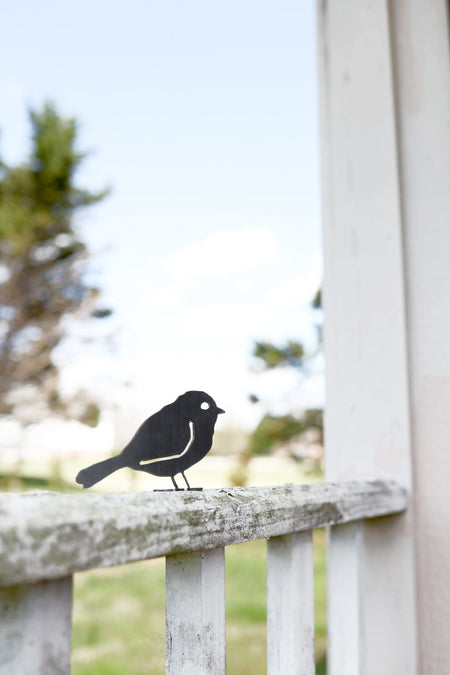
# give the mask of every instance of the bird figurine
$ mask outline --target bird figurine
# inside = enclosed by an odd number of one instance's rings
[[[226,412],[218,407],[211,396],[201,391],[188,391],[144,421],[130,441],[119,454],[94,464],[80,471],[75,480],[85,488],[89,488],[117,470],[126,467],[145,472],[158,476],[170,476],[175,490],[180,490],[174,477],[180,472],[189,490],[200,488],[191,488],[184,472],[190,467],[201,460],[211,448],[215,425],[218,415]]]

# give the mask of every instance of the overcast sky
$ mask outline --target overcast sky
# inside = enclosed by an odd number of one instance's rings
[[[107,1],[18,0],[3,5],[0,51],[0,151],[6,162],[21,162],[29,147],[28,107],[38,108],[49,98],[63,114],[78,117],[80,148],[91,152],[77,178],[79,184],[93,190],[107,185],[113,188],[109,199],[84,214],[77,222],[94,256],[89,272],[104,291],[104,303],[115,310],[107,329],[114,333],[114,353],[99,348],[73,360],[66,371],[66,381],[113,396],[121,382],[130,383],[121,405],[134,407],[138,416],[149,414],[188,389],[205,389],[228,413],[228,420],[250,425],[257,415],[246,400],[249,391],[260,390],[280,405],[291,393],[292,377],[262,380],[250,371],[253,340],[312,339],[314,318],[308,305],[321,279],[318,117],[314,7],[312,0],[229,0],[220,3],[213,0],[129,0],[126,4]],[[323,398],[321,376],[311,379],[299,395],[312,405]]]

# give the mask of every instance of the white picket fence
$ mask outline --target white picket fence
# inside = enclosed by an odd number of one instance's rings
[[[348,585],[346,606],[334,607],[333,634],[329,635],[330,647],[339,644],[340,675],[356,672],[359,662],[357,637],[358,585],[355,580],[355,562],[364,520],[387,516],[395,521],[407,507],[407,494],[401,486],[387,480],[299,486],[224,489],[189,492],[60,495],[55,493],[7,494],[0,497],[0,675],[52,675],[70,673],[72,594],[72,575],[79,571],[166,556],[166,672],[172,675],[218,675],[226,672],[225,621],[224,546],[267,538],[267,672],[271,675],[311,675],[315,672],[312,529],[330,525],[328,569],[329,583]],[[389,616],[379,618],[387,623]]]

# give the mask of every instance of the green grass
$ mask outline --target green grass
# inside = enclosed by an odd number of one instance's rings
[[[73,675],[135,675],[164,673],[164,646],[165,623],[164,613],[165,593],[165,581],[164,560],[131,564],[106,570],[101,570],[75,575],[72,670]]]
[[[72,675],[163,675],[165,662],[165,578],[164,561],[160,559],[113,568],[78,574],[75,578]],[[260,675],[266,673],[266,545],[263,540],[226,548],[227,669],[229,675]],[[320,530],[314,533],[316,626],[316,655],[318,675],[325,673],[326,618],[325,613],[325,533]]]

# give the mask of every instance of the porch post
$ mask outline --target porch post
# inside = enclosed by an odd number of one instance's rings
[[[405,0],[392,2],[391,23],[392,45],[396,83],[397,135],[402,193],[402,209],[408,329],[410,388],[411,432],[414,467],[414,503],[416,542],[419,672],[424,675],[439,675],[448,670],[450,661],[450,642],[448,638],[450,619],[450,592],[448,586],[448,574],[450,567],[450,452],[450,134],[450,76],[449,5],[446,0]]]
[[[326,480],[376,477],[396,479],[412,491],[412,449],[411,440],[409,370],[401,186],[399,167],[394,68],[391,47],[391,20],[388,0],[339,0],[318,2],[323,200],[325,343],[327,382],[326,424]],[[330,565],[337,567],[329,573],[329,674],[338,675],[345,672],[368,675],[412,675],[417,672],[414,541],[413,513],[411,508],[406,515],[365,522],[359,536],[348,537],[348,531],[337,526],[330,531]],[[349,566],[357,572],[349,587],[331,582]],[[342,612],[347,616],[348,633],[342,635]],[[354,654],[355,638],[359,651]]]

